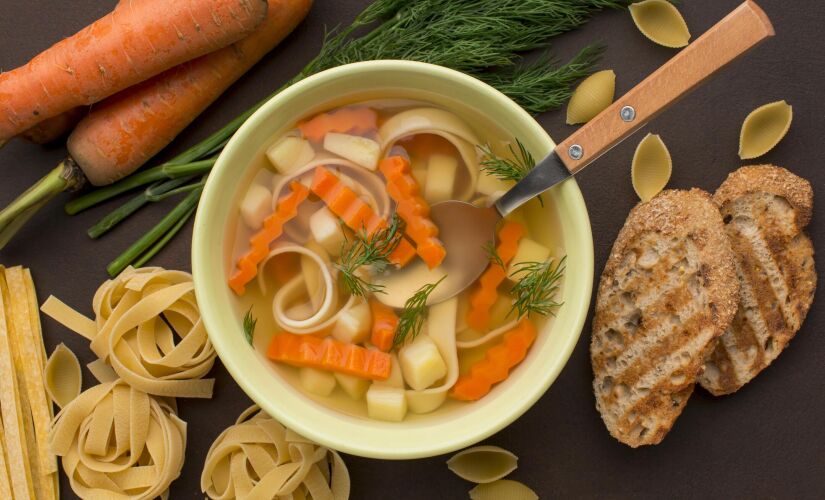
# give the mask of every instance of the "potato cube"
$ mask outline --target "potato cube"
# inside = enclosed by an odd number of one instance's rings
[[[371,384],[370,380],[351,375],[339,373],[335,373],[334,376],[338,384],[347,395],[354,400],[359,400],[363,399]]]
[[[521,264],[527,262],[544,262],[550,257],[551,253],[550,249],[529,238],[524,237],[520,241],[515,256],[511,261],[507,273],[508,277],[512,280],[517,281],[524,272],[520,272]]]
[[[272,194],[269,189],[259,184],[252,184],[249,188],[241,203],[240,208],[241,216],[243,221],[251,230],[256,231],[261,228],[265,219],[271,212],[271,206]]]
[[[315,152],[311,145],[308,141],[298,137],[289,136],[283,138],[268,149],[266,154],[275,169],[282,174],[286,174],[297,168],[306,164],[315,156]]]
[[[386,380],[373,382],[373,385],[375,385],[399,388],[403,389],[405,387],[404,380],[398,356],[394,352],[391,356],[391,371],[389,376]]]
[[[299,368],[299,378],[303,389],[310,393],[322,396],[328,396],[332,393],[336,386],[336,379],[334,375],[329,372],[308,367]]]
[[[340,133],[329,132],[324,136],[323,148],[330,152],[353,162],[370,170],[376,170],[380,154],[380,146],[376,141],[363,137]]]
[[[401,348],[398,356],[405,382],[414,390],[423,390],[445,376],[447,372],[447,367],[436,345],[428,335],[420,334],[414,341]]]
[[[323,207],[310,216],[309,221],[309,228],[313,238],[330,256],[339,256],[346,239],[343,229],[337,217],[326,207]]]
[[[360,302],[341,313],[338,318],[332,331],[332,336],[336,339],[346,343],[356,344],[366,341],[370,334],[371,320],[371,312],[368,303],[364,302]]]
[[[427,202],[432,204],[452,199],[458,166],[458,161],[455,157],[441,154],[434,154],[429,157],[427,172],[427,180],[424,191],[424,197]]]
[[[422,193],[424,192],[426,186],[427,170],[427,163],[419,159],[412,159],[411,164],[411,173],[413,177],[418,185]]]
[[[407,404],[405,391],[401,388],[389,387],[373,383],[368,390],[366,394],[368,414],[371,418],[388,421],[397,422],[404,420],[407,410]]]

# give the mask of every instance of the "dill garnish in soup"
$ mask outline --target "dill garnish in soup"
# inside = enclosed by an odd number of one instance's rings
[[[241,202],[232,272],[227,282],[248,311],[244,331],[256,350],[267,359],[274,372],[317,401],[348,414],[389,421],[401,421],[410,413],[425,413],[482,399],[524,359],[542,324],[561,304],[555,300],[565,267],[552,208],[534,200],[500,222],[496,241],[489,244],[490,264],[476,284],[454,298],[427,306],[427,297],[440,283],[429,283],[403,299],[405,307],[394,309],[378,300],[387,292],[374,278],[419,260],[436,270],[447,254],[429,214],[431,204],[454,199],[488,205],[534,164],[523,145],[499,132],[495,125],[474,120],[472,124],[446,109],[413,100],[375,100],[332,109],[305,119],[274,139],[266,151],[267,161],[245,193]]]

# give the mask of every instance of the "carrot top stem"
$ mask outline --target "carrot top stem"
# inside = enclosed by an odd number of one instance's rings
[[[85,183],[85,176],[73,160],[67,159],[62,162],[33,186],[27,190],[0,212],[0,249],[5,245],[28,219],[44,205],[58,194],[64,191],[77,189]]]

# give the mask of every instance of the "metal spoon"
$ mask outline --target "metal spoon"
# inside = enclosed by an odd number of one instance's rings
[[[431,206],[431,218],[439,228],[439,235],[448,253],[442,264],[430,271],[420,259],[377,280],[385,292],[376,295],[379,300],[392,307],[403,307],[406,300],[422,286],[445,278],[429,295],[428,304],[438,303],[462,292],[476,280],[489,263],[489,256],[483,246],[494,239],[497,221],[539,194],[572,176],[647,123],[655,116],[718,70],[774,33],[771,23],[764,11],[753,2],[747,0],[622,97],[557,146],[524,178],[503,195],[492,207],[482,208],[460,201],[447,201]]]

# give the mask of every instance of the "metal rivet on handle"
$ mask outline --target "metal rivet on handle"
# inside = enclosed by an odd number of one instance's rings
[[[620,111],[620,116],[622,120],[626,122],[630,122],[634,120],[636,115],[635,109],[631,106],[627,105],[622,107]]]
[[[577,144],[572,144],[568,150],[568,154],[572,159],[577,160],[581,159],[583,156],[583,148]]]

